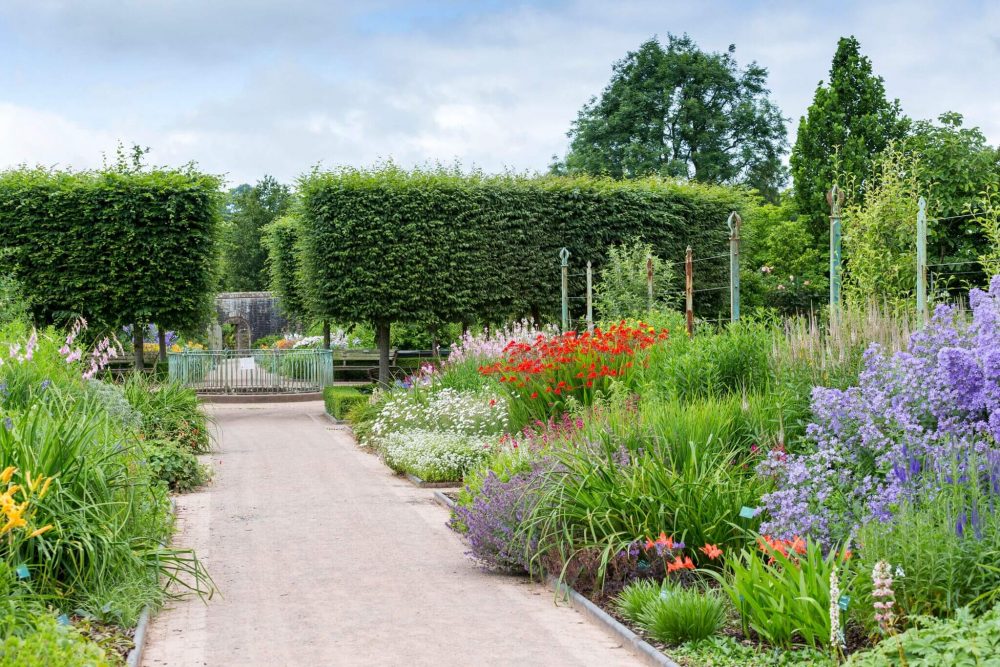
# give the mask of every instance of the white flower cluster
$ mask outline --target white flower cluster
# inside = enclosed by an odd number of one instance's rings
[[[410,391],[394,392],[384,404],[379,415],[374,421],[371,428],[371,436],[376,442],[395,432],[410,430],[441,431],[480,437],[492,436],[503,432],[507,424],[507,407],[504,399],[496,395],[467,392],[447,388],[436,392]]]
[[[457,433],[420,430],[406,430],[392,433],[381,441],[380,450],[387,465],[396,471],[410,473],[426,481],[460,481],[468,470],[482,462],[489,453],[488,447],[481,438]]]
[[[343,330],[339,329],[331,334],[330,345],[331,349],[345,349],[349,347],[358,347],[361,343],[359,338],[355,337],[349,340],[347,335]],[[313,336],[303,337],[296,334],[285,335],[285,339],[294,341],[292,349],[309,348],[313,348],[321,346],[323,340],[323,336]]]

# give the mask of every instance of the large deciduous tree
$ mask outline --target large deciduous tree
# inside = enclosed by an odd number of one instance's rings
[[[241,185],[230,192],[226,213],[227,222],[224,231],[224,288],[231,291],[264,291],[270,282],[267,267],[267,250],[262,243],[264,227],[289,211],[292,201],[292,195],[289,188],[270,176],[265,176],[253,186]]]
[[[853,37],[840,39],[826,83],[820,82],[812,104],[801,120],[790,160],[795,196],[800,212],[808,218],[810,227],[821,245],[828,237],[828,221],[829,209],[824,195],[835,180],[857,202],[863,195],[866,179],[872,175],[872,158],[882,152],[891,141],[902,139],[906,133],[909,121],[901,114],[898,100],[887,101],[883,79],[873,73],[871,61],[860,52],[859,42]]]
[[[613,65],[613,77],[599,98],[593,97],[579,113],[568,134],[572,142],[564,163],[556,163],[552,170],[610,175],[620,179],[654,174],[679,177],[715,184],[746,184],[773,198],[786,178],[781,158],[787,147],[785,123],[766,86],[767,70],[754,62],[741,69],[733,57],[734,45],[724,53],[711,53],[701,50],[690,37],[669,35],[664,46],[654,37]]]

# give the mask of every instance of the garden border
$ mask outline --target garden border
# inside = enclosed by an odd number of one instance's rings
[[[461,488],[462,483],[460,482],[443,481],[435,482],[431,482],[423,480],[412,473],[404,473],[405,477],[412,483],[419,488],[433,488],[437,489],[444,488],[452,488],[454,489]]]
[[[570,607],[583,614],[594,623],[602,627],[622,641],[635,656],[651,667],[681,667],[679,665],[581,594],[554,576],[549,575],[545,583],[558,594],[562,593],[564,601],[569,602]],[[454,510],[455,502],[441,491],[434,491],[434,500],[447,509]]]
[[[142,611],[133,635],[133,647],[127,655],[125,663],[127,667],[140,667],[145,647],[148,627],[151,619],[150,609],[147,605]]]

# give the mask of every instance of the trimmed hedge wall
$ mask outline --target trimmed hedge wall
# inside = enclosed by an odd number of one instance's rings
[[[447,321],[502,320],[512,316],[558,314],[560,294],[559,249],[564,246],[571,251],[571,272],[582,272],[588,259],[598,271],[610,246],[640,235],[654,246],[659,256],[680,265],[677,289],[682,289],[684,249],[690,244],[701,257],[728,252],[726,218],[731,210],[742,210],[749,200],[743,191],[725,187],[677,183],[656,178],[625,181],[587,177],[537,177],[465,175],[449,171],[406,171],[390,165],[377,171],[346,170],[314,173],[301,179],[303,226],[302,249],[304,287],[318,316],[349,321]],[[696,288],[728,284],[728,265],[723,261],[696,265]],[[696,311],[708,317],[727,307],[728,292],[721,290],[696,298]],[[576,277],[571,284],[571,296],[584,296],[584,278]],[[578,315],[584,301],[573,301]]]
[[[167,328],[184,331],[200,330],[211,311],[216,278],[220,183],[217,178],[187,170],[156,170],[141,172],[67,172],[22,169],[0,173],[0,248],[5,248],[4,266],[21,280],[30,299],[34,317],[41,323],[59,323],[81,314],[99,328],[117,328],[125,324],[152,322]]]
[[[325,406],[327,413],[339,420],[344,420],[352,408],[356,405],[368,401],[370,397],[367,395],[352,387],[348,387],[326,386],[323,391],[323,395]]]
[[[298,247],[301,235],[301,221],[294,214],[279,218],[265,228],[263,241],[268,251],[268,265],[271,289],[278,297],[281,311],[290,319],[302,321],[306,318],[307,312],[301,287],[301,254]]]

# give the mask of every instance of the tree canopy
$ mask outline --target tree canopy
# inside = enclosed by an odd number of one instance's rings
[[[223,288],[232,291],[261,291],[267,289],[269,282],[267,266],[267,250],[263,244],[263,231],[266,226],[289,211],[292,201],[292,195],[289,187],[280,183],[271,176],[266,175],[253,186],[244,184],[230,191],[226,208],[223,238]]]
[[[901,113],[898,100],[887,101],[883,79],[874,74],[871,61],[860,53],[860,43],[853,36],[840,39],[831,66],[828,82],[820,82],[812,104],[800,121],[796,140],[790,159],[796,201],[800,212],[806,216],[814,234],[821,245],[828,236],[829,209],[824,196],[835,180],[854,202],[863,195],[866,180],[872,173],[872,158],[883,151],[891,141],[903,139],[909,122]]]
[[[665,46],[654,37],[613,65],[613,77],[599,98],[594,96],[579,113],[568,134],[572,142],[564,163],[553,164],[553,170],[628,178],[651,175],[679,177],[715,184],[746,184],[773,198],[786,179],[781,157],[787,149],[786,125],[766,86],[767,70],[754,62],[741,69],[734,58],[734,45],[724,53],[711,53],[701,50],[690,37],[669,35]]]

